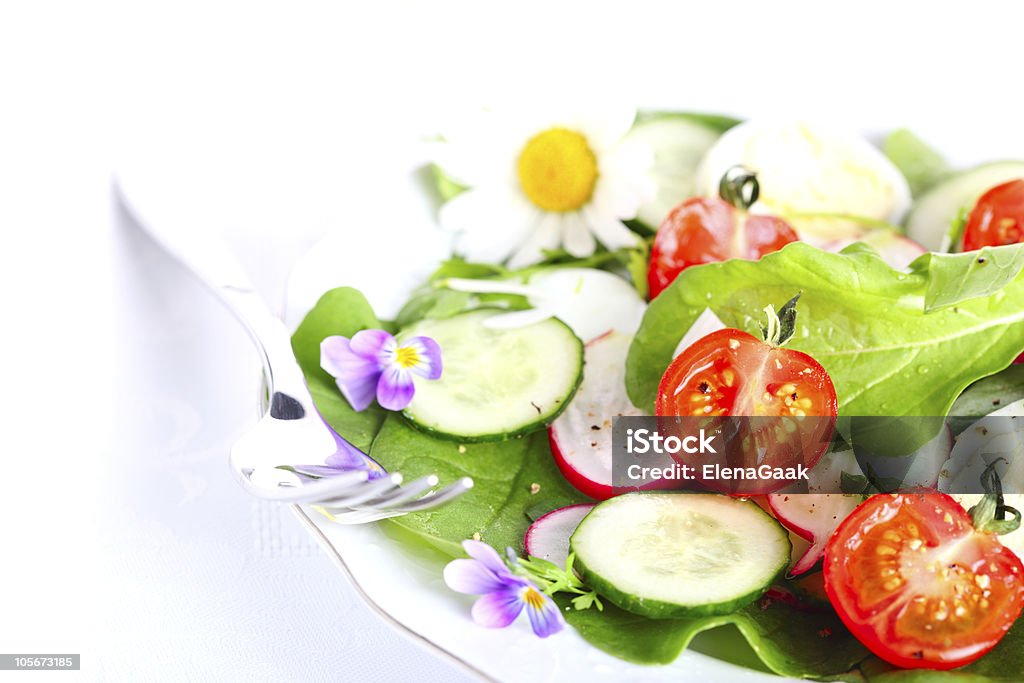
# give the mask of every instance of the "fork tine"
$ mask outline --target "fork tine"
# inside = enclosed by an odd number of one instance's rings
[[[312,498],[304,501],[308,504],[314,504],[329,508],[352,507],[387,494],[394,489],[402,490],[400,486],[403,478],[400,473],[391,473],[383,477],[363,484],[344,495]]]
[[[342,524],[363,524],[406,514],[407,512],[427,510],[445,503],[467,491],[474,485],[471,478],[465,477],[434,494],[430,494],[412,502],[396,506],[390,509],[380,509],[366,508],[329,514],[332,521]]]
[[[392,506],[383,507],[382,511],[403,513],[430,509],[446,502],[460,495],[473,487],[473,480],[468,477],[464,477],[435,493],[425,495],[415,500]]]
[[[416,480],[393,491],[388,492],[383,495],[364,501],[362,505],[351,505],[355,508],[377,510],[386,509],[418,497],[426,491],[436,486],[439,482],[439,478],[432,474]]]
[[[313,499],[336,497],[346,491],[362,488],[369,476],[366,471],[354,471],[342,474],[338,476],[309,483],[299,486],[282,485],[275,488],[254,485],[251,481],[252,472],[248,472],[243,482],[252,494],[264,499],[283,502],[300,503]]]

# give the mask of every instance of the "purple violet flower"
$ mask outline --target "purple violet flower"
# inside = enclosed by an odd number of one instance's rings
[[[423,336],[413,337],[401,345],[387,331],[374,329],[357,332],[351,339],[341,336],[329,336],[321,342],[321,367],[333,377],[342,393],[355,411],[365,410],[372,402],[375,396],[382,407],[389,410],[402,410],[411,402],[415,391],[413,374],[431,380],[440,378],[442,371],[441,349],[433,339]]]
[[[540,592],[532,582],[511,572],[494,549],[482,542],[467,540],[461,544],[472,559],[455,559],[444,568],[444,579],[448,586],[457,592],[482,596],[473,604],[472,619],[479,625],[490,628],[503,628],[512,623],[525,608],[533,631],[538,637],[545,638],[564,629],[564,620],[557,606],[551,598]]]

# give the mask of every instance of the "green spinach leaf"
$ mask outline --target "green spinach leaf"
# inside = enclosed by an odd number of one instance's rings
[[[869,248],[856,244],[839,254],[827,253],[803,243],[794,243],[757,261],[734,260],[688,268],[649,307],[632,344],[627,361],[627,388],[634,405],[651,408],[660,378],[680,338],[707,306],[727,325],[757,334],[765,304],[779,305],[801,291],[796,334],[789,346],[809,354],[824,365],[836,385],[841,415],[901,415],[944,416],[960,392],[971,383],[1007,367],[1024,345],[1024,277],[1019,275],[996,292],[926,313],[923,306],[934,276],[957,283],[961,291],[975,291],[974,275],[953,276],[953,264],[966,271],[970,264],[949,260],[938,276],[921,266],[908,273],[891,269]]]
[[[331,290],[324,294],[298,327],[292,338],[292,347],[317,408],[326,421],[341,435],[358,448],[367,451],[385,418],[385,411],[375,404],[362,412],[355,412],[341,394],[333,378],[320,367],[320,343],[324,338],[334,335],[350,337],[362,329],[379,329],[383,326],[362,294],[355,289],[344,287]]]
[[[474,488],[451,503],[432,511],[407,515],[390,520],[452,556],[462,556],[461,541],[479,534],[481,539],[499,550],[511,547],[521,552],[523,538],[531,520],[527,513],[535,503],[543,502],[549,510],[589,500],[569,485],[557,470],[549,448],[546,430],[503,442],[465,445],[435,437],[414,428],[400,415],[391,414],[373,443],[369,454],[389,471],[400,471],[409,480],[434,473],[446,484],[466,475],[474,479]]]
[[[589,642],[599,648],[626,660],[644,664],[666,664],[672,662],[699,633],[731,624],[737,628],[760,660],[773,672],[786,676],[823,678],[847,673],[870,653],[849,633],[832,611],[819,612],[800,610],[780,602],[763,601],[728,615],[690,619],[653,620],[628,613],[607,603],[603,612],[570,610],[565,613],[566,619]]]

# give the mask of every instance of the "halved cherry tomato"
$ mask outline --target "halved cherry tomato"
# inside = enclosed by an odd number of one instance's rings
[[[900,667],[946,669],[964,665],[984,655],[1000,640],[1020,614],[1024,603],[1024,567],[1017,555],[1002,546],[994,534],[975,530],[970,516],[950,496],[932,491],[874,495],[847,517],[829,541],[824,558],[825,591],[844,623],[867,648],[883,659]]]
[[[730,466],[813,467],[827,450],[837,414],[837,397],[831,378],[820,364],[805,353],[772,345],[740,330],[722,329],[699,339],[674,359],[664,374],[659,385],[655,408],[656,415],[701,418],[747,416],[755,419],[729,424],[735,437],[727,448],[713,456],[678,454],[680,462],[697,467],[696,478],[715,490],[749,495],[776,490],[792,482],[785,479],[729,480],[708,480],[700,475],[704,465],[717,463]],[[692,430],[694,424],[677,420],[683,431]],[[793,419],[819,415],[817,419]],[[659,430],[671,431],[659,422]]]
[[[976,250],[986,246],[999,246],[1024,242],[1024,179],[1017,179],[997,186],[987,191],[978,201],[969,216],[964,230],[963,245],[964,251]],[[1013,361],[1018,364],[1024,363],[1024,352]]]
[[[758,259],[764,255],[778,250],[787,244],[798,240],[797,233],[784,221],[774,216],[750,214],[718,198],[690,198],[672,210],[659,227],[652,246],[648,274],[649,293],[652,299],[662,292],[684,269],[694,265],[723,261],[732,258]]]
[[[712,333],[696,341],[673,360],[661,379],[656,400],[656,414],[677,416],[837,416],[837,397],[831,378],[818,362],[805,353],[769,344],[743,331],[727,328]]]
[[[997,246],[1013,244],[1024,241],[1024,179],[1017,179],[994,187],[981,196],[969,216],[964,230],[963,243],[963,251],[971,251],[987,246]]]

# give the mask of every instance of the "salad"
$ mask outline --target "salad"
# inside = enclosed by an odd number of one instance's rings
[[[489,112],[438,141],[434,177],[441,225],[453,235],[453,254],[415,291],[393,320],[381,320],[358,290],[346,286],[326,292],[294,333],[293,346],[321,415],[354,449],[345,466],[474,479],[474,489],[444,507],[389,520],[409,543],[426,544],[452,557],[443,574],[453,592],[476,595],[469,615],[484,627],[507,627],[523,614],[540,638],[571,628],[596,647],[632,663],[670,663],[700,632],[733,624],[766,668],[782,676],[850,681],[1018,680],[1024,668],[1024,531],[1019,531],[1024,444],[1024,329],[1024,160],[954,169],[909,130],[894,131],[878,147],[854,134],[800,121],[742,121],[720,115],[611,109],[600,112],[556,112],[543,119]],[[621,486],[615,452],[617,421],[672,418],[724,419],[749,416],[828,426],[806,479],[730,494],[702,480],[665,486]],[[867,466],[863,453],[909,456],[903,469]],[[759,463],[788,454],[784,436],[760,444]],[[303,469],[310,477],[328,476],[342,466],[328,463]],[[881,430],[857,427],[864,418],[881,419]]]

